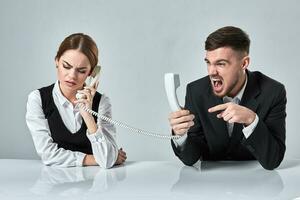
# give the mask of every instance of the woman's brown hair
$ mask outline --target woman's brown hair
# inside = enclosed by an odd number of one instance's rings
[[[93,39],[89,36],[85,34],[81,33],[76,33],[70,35],[64,39],[60,45],[56,55],[55,59],[59,60],[65,51],[73,49],[74,50],[78,50],[84,54],[88,59],[90,63],[91,67],[91,72],[97,64],[98,62],[98,49],[96,44]]]

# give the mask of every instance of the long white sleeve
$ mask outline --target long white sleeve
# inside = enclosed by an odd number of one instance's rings
[[[112,167],[117,159],[118,153],[118,147],[115,140],[116,136],[116,129],[114,125],[107,122],[98,118],[97,124],[98,126],[96,133],[92,134],[90,134],[87,129],[87,134],[86,134],[90,141],[92,145],[93,154],[97,163],[102,167],[104,168],[108,168]],[[112,118],[111,105],[109,98],[107,96],[103,95],[102,95],[101,100],[99,106],[98,113],[107,117]]]
[[[82,166],[82,164],[85,154],[80,152],[75,152],[61,148],[58,148],[57,143],[53,142],[50,131],[47,119],[45,117],[42,107],[41,99],[39,91],[35,90],[29,94],[27,103],[26,122],[32,136],[35,147],[38,154],[45,165],[53,165],[65,167]]]

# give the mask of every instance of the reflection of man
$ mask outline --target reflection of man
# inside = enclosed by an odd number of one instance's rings
[[[176,192],[176,194],[195,196],[201,194],[202,198],[206,200],[205,196],[209,199],[277,199],[283,189],[283,182],[281,177],[277,170],[271,171],[267,173],[265,170],[257,168],[257,164],[250,161],[241,162],[239,163],[227,161],[215,162],[203,161],[205,162],[201,162],[201,166],[200,171],[193,167],[183,166],[180,171],[179,178],[172,188],[172,192]]]
[[[172,141],[172,146],[175,153],[186,165],[192,165],[199,160],[248,160],[257,159],[265,169],[274,169],[280,164],[284,156],[285,148],[286,91],[282,84],[259,72],[251,72],[247,69],[250,60],[249,55],[249,51],[250,41],[247,34],[241,29],[234,27],[223,27],[210,34],[205,43],[206,55],[205,60],[207,64],[208,75],[187,85],[185,109],[170,114],[170,123],[174,134],[183,136],[180,140]]]

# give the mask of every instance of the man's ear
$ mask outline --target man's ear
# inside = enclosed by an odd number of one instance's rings
[[[245,70],[246,70],[250,63],[250,57],[249,56],[245,56],[243,59],[242,64],[242,69]]]

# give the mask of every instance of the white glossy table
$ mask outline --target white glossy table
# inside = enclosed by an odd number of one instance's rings
[[[278,169],[271,171],[264,170],[257,161],[237,162],[199,162],[196,167],[189,167],[185,166],[180,162],[127,162],[125,165],[106,170],[98,167],[88,167],[60,168],[43,166],[40,160],[10,160],[2,159],[0,162],[0,200],[26,199],[30,200],[39,199],[62,199],[67,200],[86,199],[116,199],[120,200],[127,199],[174,199],[179,200],[202,199],[242,199],[266,199],[279,200],[289,199],[300,200],[300,160],[292,160],[284,161]]]

